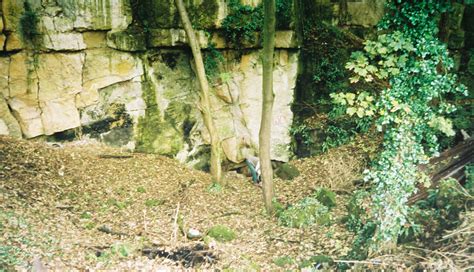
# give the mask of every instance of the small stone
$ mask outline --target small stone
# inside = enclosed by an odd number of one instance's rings
[[[190,228],[187,233],[187,237],[190,239],[198,239],[202,237],[202,233],[198,230],[193,228]]]

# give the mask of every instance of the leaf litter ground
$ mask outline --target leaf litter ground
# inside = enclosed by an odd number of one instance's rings
[[[191,265],[177,260],[177,252],[187,252],[195,247],[200,249],[202,262],[190,264],[201,269],[259,269],[268,270],[283,269],[273,262],[280,257],[289,259],[286,269],[297,268],[299,262],[316,255],[326,255],[333,258],[341,257],[349,252],[353,237],[340,221],[345,214],[344,204],[348,196],[344,193],[352,190],[352,182],[359,177],[366,155],[355,147],[341,147],[321,156],[292,162],[302,173],[292,181],[275,180],[275,188],[278,199],[284,204],[292,204],[309,195],[318,187],[323,186],[338,192],[336,208],[331,211],[332,224],[328,226],[315,225],[302,230],[280,226],[275,218],[267,217],[263,209],[261,188],[250,183],[250,179],[232,172],[227,173],[222,190],[210,190],[212,183],[209,174],[187,168],[171,158],[150,154],[127,153],[94,143],[77,142],[58,147],[42,142],[22,141],[0,136],[0,262],[6,270],[26,270],[32,267],[56,270],[133,270],[180,269]],[[190,227],[204,234],[215,225],[225,225],[236,233],[236,238],[229,242],[219,242],[207,237],[199,241],[188,239],[185,234]],[[148,248],[157,251],[156,258],[144,257],[143,250]]]

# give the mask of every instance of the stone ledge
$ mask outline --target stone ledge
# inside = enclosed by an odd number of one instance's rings
[[[182,47],[188,45],[187,37],[184,29],[176,29],[150,29],[148,35],[137,29],[133,30],[129,29],[121,31],[109,32],[107,35],[107,45],[112,48],[124,51],[143,51],[148,48],[175,47]],[[202,49],[209,48],[212,43],[216,49],[248,49],[261,48],[261,44],[260,33],[255,33],[257,42],[250,44],[246,44],[242,47],[238,48],[226,42],[224,34],[218,30],[210,32],[200,30],[195,33]],[[290,29],[285,31],[277,31],[275,35],[275,48],[280,49],[284,49],[299,48],[295,32]]]

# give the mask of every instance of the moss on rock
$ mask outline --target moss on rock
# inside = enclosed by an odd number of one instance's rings
[[[164,155],[173,156],[177,154],[182,147],[184,142],[182,138],[173,126],[162,118],[160,111],[156,102],[156,96],[155,91],[149,84],[145,83],[143,86],[143,97],[147,106],[144,116],[139,118],[137,127],[136,150],[140,152],[152,153],[156,153]]]
[[[300,174],[299,170],[295,167],[289,164],[282,164],[275,172],[276,175],[280,178],[284,180],[292,180],[296,177],[300,175]]]
[[[216,225],[209,230],[207,235],[211,237],[220,242],[226,242],[234,240],[236,237],[236,235],[234,231],[227,227],[222,225]]]

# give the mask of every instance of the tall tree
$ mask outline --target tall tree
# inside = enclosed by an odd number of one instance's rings
[[[210,135],[211,149],[210,167],[211,173],[216,182],[222,182],[221,154],[220,139],[213,120],[212,118],[210,101],[209,96],[209,84],[205,72],[204,64],[201,52],[201,49],[186,10],[183,0],[174,0],[179,12],[192,52],[194,59],[197,74],[201,90],[200,95],[200,104],[199,108],[203,116],[204,123]]]
[[[271,164],[270,150],[271,142],[271,134],[272,112],[274,98],[273,87],[273,61],[275,38],[275,23],[276,19],[275,12],[275,0],[264,0],[264,16],[263,39],[263,55],[262,62],[263,66],[262,103],[262,112],[259,136],[259,149],[263,186],[263,196],[266,210],[268,214],[273,214],[274,210],[273,203],[274,194],[273,181],[273,170]]]

